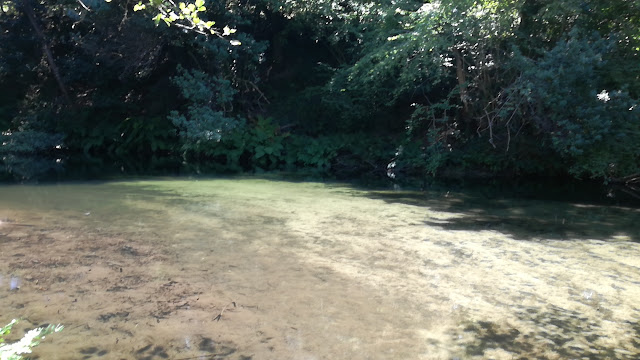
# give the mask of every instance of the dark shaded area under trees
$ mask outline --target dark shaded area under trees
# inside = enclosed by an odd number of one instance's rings
[[[144,164],[185,162],[215,172],[298,170],[336,177],[375,176],[392,178],[542,176],[586,178],[623,183],[632,188],[640,183],[640,3],[634,0],[489,0],[395,1],[247,0],[204,3],[203,21],[215,21],[214,28],[232,27],[238,31],[221,37],[152,20],[165,1],[150,1],[144,10],[134,11],[135,2],[92,0],[0,0],[0,158],[10,177],[26,177],[63,167],[73,155]]]

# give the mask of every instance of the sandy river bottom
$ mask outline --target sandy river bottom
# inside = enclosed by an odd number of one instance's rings
[[[33,358],[50,359],[544,359],[638,359],[640,355],[640,210],[579,204],[500,199],[488,200],[461,193],[364,192],[345,185],[256,180],[164,180],[33,186],[0,186],[0,323],[19,317],[23,319],[8,340],[17,340],[25,330],[48,323],[65,324],[63,332],[51,335],[35,350]]]

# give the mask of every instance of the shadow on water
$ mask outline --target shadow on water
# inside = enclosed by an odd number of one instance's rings
[[[488,349],[500,349],[515,354],[520,354],[516,359],[555,359],[559,356],[563,359],[586,359],[590,360],[611,359],[631,359],[636,357],[623,349],[599,345],[598,341],[602,336],[601,324],[578,312],[551,305],[547,308],[514,305],[514,311],[519,319],[532,324],[537,331],[522,332],[515,328],[488,321],[469,322],[462,329],[454,331],[451,335],[465,350],[465,356],[483,356]],[[582,334],[587,344],[575,341],[575,334]],[[639,341],[633,341],[632,345],[636,350],[640,349]],[[550,349],[554,355],[544,356]],[[640,330],[636,324],[635,329],[638,336]]]
[[[548,192],[543,188],[535,192],[518,193],[510,189],[501,190],[491,187],[469,186],[460,191],[456,189],[449,191],[444,187],[423,191],[373,191],[369,193],[370,197],[388,202],[427,207],[431,210],[460,215],[446,220],[425,219],[424,224],[448,230],[476,231],[491,230],[507,234],[518,240],[528,240],[543,239],[556,240],[577,239],[581,240],[592,239],[606,241],[627,241],[640,242],[640,205],[628,200],[616,203],[591,196],[580,197],[579,192],[570,194],[561,192],[559,187],[553,192]],[[594,189],[592,187],[584,189],[585,193]]]
[[[233,343],[220,342],[216,342],[210,338],[206,337],[200,337],[196,344],[192,345],[201,355],[197,356],[177,357],[171,357],[168,353],[172,352],[167,346],[158,344],[149,344],[136,349],[131,353],[131,358],[137,360],[152,360],[173,359],[178,360],[201,359],[227,359],[232,357],[237,351]],[[100,348],[96,346],[90,346],[79,349],[80,359],[85,360],[100,358],[110,359],[110,354],[108,350]],[[233,357],[234,359],[245,360],[251,360],[252,356],[242,355],[238,357]],[[33,360],[42,359],[38,356],[34,356]]]

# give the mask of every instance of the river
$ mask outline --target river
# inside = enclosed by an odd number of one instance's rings
[[[64,331],[49,336],[34,351],[34,358],[49,359],[594,359],[640,359],[640,212],[638,208],[565,201],[484,197],[456,190],[401,191],[365,190],[341,183],[294,182],[256,178],[212,179],[157,178],[137,180],[0,186],[0,325],[22,318],[9,340],[17,340],[23,331],[45,324],[64,324]]]

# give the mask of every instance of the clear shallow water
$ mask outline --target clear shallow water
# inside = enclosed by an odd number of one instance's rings
[[[23,316],[25,329],[45,323],[64,323],[64,332],[50,336],[35,352],[45,359],[429,359],[540,358],[637,359],[640,355],[640,210],[552,201],[489,199],[459,192],[389,192],[357,190],[348,186],[249,179],[227,180],[162,180],[0,187],[0,322]]]

